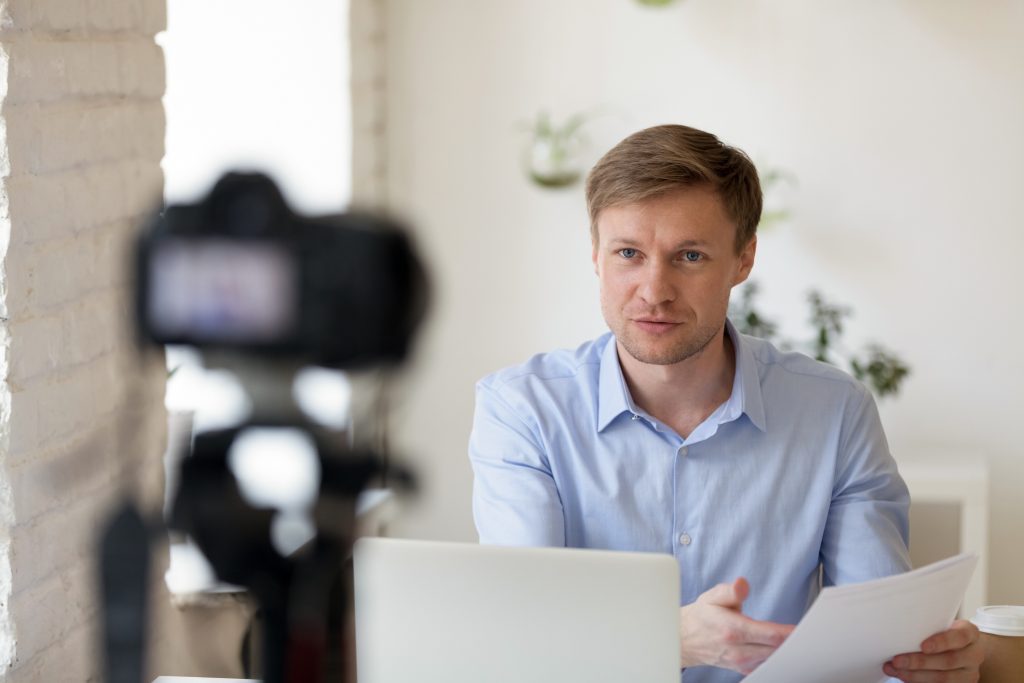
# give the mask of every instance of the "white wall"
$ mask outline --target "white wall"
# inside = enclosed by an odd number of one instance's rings
[[[764,305],[796,327],[805,315],[804,292],[813,285],[857,310],[849,342],[876,338],[904,354],[915,370],[902,395],[881,408],[896,456],[929,455],[925,444],[991,459],[992,478],[990,601],[1024,604],[1024,533],[1024,457],[1015,427],[1024,367],[1019,348],[1018,260],[1024,241],[1017,198],[1024,183],[1024,4],[1011,0],[972,3],[926,0],[826,4],[809,0],[682,0],[668,9],[645,8],[630,0],[523,0],[516,2],[390,0],[389,45],[390,197],[417,225],[441,292],[399,427],[399,443],[421,466],[426,494],[397,527],[400,534],[469,540],[475,538],[470,515],[471,472],[465,456],[475,379],[552,346],[572,346],[602,330],[592,272],[582,188],[557,194],[531,187],[520,172],[522,142],[515,125],[546,107],[559,116],[601,105],[608,113],[592,125],[593,158],[632,131],[657,123],[680,122],[711,130],[768,164],[788,168],[800,178],[787,200],[797,214],[790,223],[762,236],[756,275],[765,288]]]
[[[187,201],[206,191],[224,170],[249,167],[270,173],[282,186],[287,198],[300,210],[316,213],[337,212],[349,201],[351,182],[351,146],[348,77],[348,0],[306,0],[286,7],[278,0],[168,0],[168,30],[160,38],[167,58],[167,91],[164,100],[167,117],[167,151],[163,163],[166,178],[165,195],[169,201]]]

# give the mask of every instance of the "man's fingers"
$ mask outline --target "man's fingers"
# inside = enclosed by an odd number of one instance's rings
[[[759,621],[745,618],[745,625],[743,631],[743,642],[767,646],[773,649],[781,645],[794,629],[796,626],[764,621]]]
[[[921,646],[921,651],[928,654],[963,649],[979,637],[977,627],[969,621],[959,620],[953,623],[948,630],[936,634],[926,639]]]
[[[891,660],[892,665],[899,670],[925,671],[951,671],[964,668],[966,664],[956,652],[948,652],[931,655],[919,653],[899,655]]]
[[[908,683],[928,683],[933,680],[943,683],[975,683],[978,678],[978,671],[983,659],[983,654],[976,627],[968,622],[958,620],[948,630],[926,639],[922,644],[922,652],[897,655],[883,666],[883,671],[888,675],[896,677]]]
[[[745,578],[741,577],[730,584],[724,583],[718,584],[699,596],[697,602],[736,609],[740,609],[749,592],[749,584]]]
[[[983,660],[984,655],[980,646],[975,643],[965,648],[933,654],[913,653],[899,655],[890,660],[889,664],[902,671],[954,671],[963,669],[977,672]]]
[[[885,675],[896,678],[907,683],[978,683],[978,674],[977,670],[960,669],[952,671],[912,670],[897,669],[887,662],[882,668]]]
[[[746,600],[749,594],[750,590],[749,582],[743,577],[739,577],[734,581],[732,585],[734,597],[737,602],[736,606],[741,607],[742,603]]]
[[[748,582],[741,578],[729,584],[720,584],[702,594],[695,603],[680,607],[680,661],[682,667],[708,665],[731,669],[746,674],[751,672],[773,652],[793,630],[794,626],[754,620],[742,614],[741,607],[750,590]]]

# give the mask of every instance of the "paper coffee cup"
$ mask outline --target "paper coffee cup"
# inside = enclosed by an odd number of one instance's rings
[[[971,620],[981,632],[982,645],[985,651],[985,660],[982,665],[980,683],[1009,683],[1020,682],[1024,673],[1024,606],[1014,606],[1000,605],[979,608]]]
[[[983,607],[979,608],[971,621],[983,632],[1001,636],[1024,637],[1024,606],[1011,606],[1002,605]]]

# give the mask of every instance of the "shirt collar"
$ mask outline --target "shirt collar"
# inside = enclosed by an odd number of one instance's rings
[[[727,318],[726,330],[733,342],[736,356],[736,367],[732,392],[726,404],[726,412],[722,418],[723,423],[737,418],[745,413],[752,423],[763,432],[767,430],[762,391],[758,368],[750,341],[738,332]]]
[[[726,330],[733,342],[736,356],[736,368],[732,391],[728,400],[715,412],[719,414],[718,424],[730,422],[745,414],[756,427],[762,431],[766,429],[763,399],[757,366],[750,343],[740,335],[730,321],[726,320]],[[624,412],[635,414],[640,412],[630,396],[618,358],[616,338],[610,333],[600,360],[597,425],[597,431],[601,432],[616,418]]]
[[[601,357],[599,374],[598,413],[597,431],[601,432],[617,417],[627,411],[636,415],[637,411],[626,385],[617,354],[617,342],[614,334],[609,334]]]

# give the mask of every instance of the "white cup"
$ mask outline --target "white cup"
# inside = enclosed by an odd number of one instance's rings
[[[980,629],[982,645],[985,651],[985,659],[981,669],[980,683],[1021,683],[1024,679],[1024,606],[1013,606],[1002,605],[980,607],[971,621]]]

